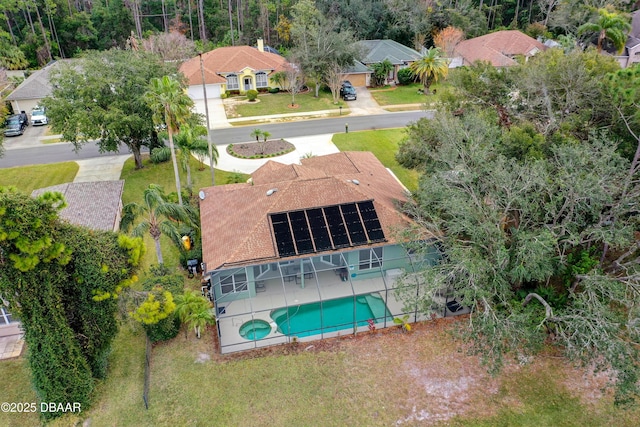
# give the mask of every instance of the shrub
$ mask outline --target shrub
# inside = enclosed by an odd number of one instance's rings
[[[404,68],[399,70],[397,74],[398,80],[400,85],[406,85],[411,84],[414,80],[414,76],[412,71],[408,68]]]
[[[171,315],[163,319],[152,325],[143,325],[147,335],[152,342],[166,341],[175,338],[179,333],[181,324],[180,320],[176,315]]]
[[[276,87],[272,88],[268,88],[268,92],[274,94],[279,92],[280,90],[280,88],[279,87]]]
[[[258,91],[251,89],[246,92],[246,96],[247,98],[250,102],[254,102],[258,97]]]

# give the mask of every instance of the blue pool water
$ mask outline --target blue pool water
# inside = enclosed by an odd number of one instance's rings
[[[247,322],[242,325],[239,330],[239,334],[244,338],[248,340],[259,340],[265,338],[271,331],[271,325],[267,322],[261,319],[255,319]]]
[[[272,319],[278,324],[278,331],[289,336],[303,337],[353,328],[354,322],[354,297],[349,297],[340,299],[307,304],[274,310],[271,314]],[[381,322],[385,318],[392,320],[391,314],[384,302],[377,293],[355,297],[355,322],[359,326],[364,326],[368,324],[367,319],[376,319],[376,322]]]

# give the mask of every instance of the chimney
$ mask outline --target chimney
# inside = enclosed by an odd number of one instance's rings
[[[257,47],[260,52],[264,52],[264,45],[263,40],[262,38],[258,38],[257,41]]]

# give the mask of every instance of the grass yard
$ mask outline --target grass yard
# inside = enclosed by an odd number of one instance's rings
[[[332,140],[335,145],[342,151],[371,151],[380,161],[383,165],[392,170],[396,177],[411,191],[417,190],[419,174],[415,171],[407,169],[399,165],[395,159],[395,154],[398,150],[398,145],[405,135],[404,129],[388,129],[386,130],[366,131],[335,134]]]
[[[75,162],[64,162],[62,163],[43,165],[35,165],[7,168],[0,168],[0,186],[15,186],[21,191],[29,195],[33,190],[59,184],[73,181],[79,169],[79,165]]]
[[[418,90],[423,88],[423,85],[419,83],[414,83],[409,85],[399,86],[377,89],[376,87],[369,90],[371,94],[378,104],[382,106],[389,106],[407,104],[422,104],[427,103],[431,104],[438,101],[437,91],[441,89],[447,83],[441,84],[432,84],[431,89],[436,89],[436,94],[430,94],[426,96]]]
[[[402,334],[396,328],[373,334],[347,335],[337,339],[294,345],[285,345],[260,351],[224,356],[216,354],[213,329],[209,329],[200,341],[190,332],[186,340],[183,332],[170,342],[155,346],[153,351],[149,408],[145,410],[142,398],[143,381],[144,335],[125,325],[117,337],[111,357],[108,378],[98,386],[92,407],[78,415],[66,416],[50,424],[55,427],[76,425],[90,418],[90,426],[152,426],[178,425],[271,427],[314,425],[333,426],[423,426],[438,425],[461,426],[604,426],[635,427],[640,411],[637,407],[627,411],[613,407],[611,396],[600,391],[605,379],[586,375],[551,353],[536,358],[528,365],[509,362],[499,376],[491,377],[475,356],[468,356],[465,344],[454,340],[450,333],[455,322],[441,320],[417,325],[411,334]],[[0,376],[7,379],[3,394],[4,400],[34,401],[35,395],[29,388],[24,359],[0,364]],[[0,414],[0,426],[36,425],[34,414]]]
[[[128,159],[124,164],[120,179],[126,180],[122,199],[124,204],[134,202],[141,202],[144,190],[152,183],[162,186],[167,194],[176,191],[175,180],[171,161],[158,164],[154,164],[149,161],[148,155],[143,155],[143,169],[136,170],[133,158]],[[197,199],[197,194],[200,188],[211,186],[211,175],[208,164],[200,171],[200,163],[194,158],[190,158],[190,165],[193,183],[193,197]],[[177,266],[179,262],[179,252],[168,238],[162,236],[161,241],[164,263],[169,266]],[[229,172],[215,169],[215,185],[221,185],[233,182],[245,182],[249,176],[238,172]],[[146,269],[152,264],[157,264],[157,258],[154,243],[151,237],[146,234],[145,241],[147,250],[141,268]],[[183,188],[187,185],[186,174],[182,169],[180,177]]]
[[[279,114],[288,114],[300,112],[308,112],[326,110],[334,110],[338,113],[340,105],[345,107],[345,103],[341,100],[336,104],[334,104],[331,94],[326,92],[320,91],[318,99],[314,97],[314,92],[311,90],[305,93],[296,95],[295,100],[296,108],[291,108],[291,95],[287,93],[267,94],[260,94],[258,98],[258,102],[250,103],[243,103],[235,104],[225,100],[225,107],[228,119],[235,118],[261,116]]]

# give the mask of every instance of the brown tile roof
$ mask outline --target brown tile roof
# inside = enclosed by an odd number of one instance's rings
[[[253,174],[253,184],[238,184],[204,188],[205,198],[200,203],[203,252],[203,259],[209,270],[232,265],[247,265],[279,259],[268,215],[274,213],[328,206],[359,201],[372,200],[388,242],[395,242],[395,230],[408,224],[408,219],[396,211],[395,201],[405,199],[405,189],[375,157],[371,152],[342,152],[301,160],[302,165],[283,165],[272,161],[268,162]],[[274,190],[273,194],[267,196],[267,190]],[[288,179],[279,179],[278,174],[282,177],[286,175]]]
[[[124,180],[110,181],[66,183],[32,191],[32,198],[48,191],[56,191],[62,193],[68,205],[60,213],[60,217],[73,224],[97,230],[113,231],[118,229],[121,212],[121,201],[124,185]]]
[[[287,62],[282,56],[273,53],[265,52],[261,52],[255,48],[248,46],[236,46],[234,47],[224,47],[212,50],[202,55],[206,84],[225,83],[226,79],[221,74],[225,75],[228,73],[238,73],[246,68],[250,68],[256,71],[263,71],[270,75],[272,72],[285,71]],[[202,75],[200,67],[200,58],[197,56],[185,62],[180,66],[180,70],[186,77],[190,85],[202,84]]]
[[[478,61],[487,61],[497,67],[517,65],[517,62],[512,58],[517,55],[531,56],[540,51],[548,49],[545,45],[517,30],[506,30],[492,33],[482,36],[460,42],[454,49],[454,56],[462,57],[464,61],[464,65],[470,65]]]

